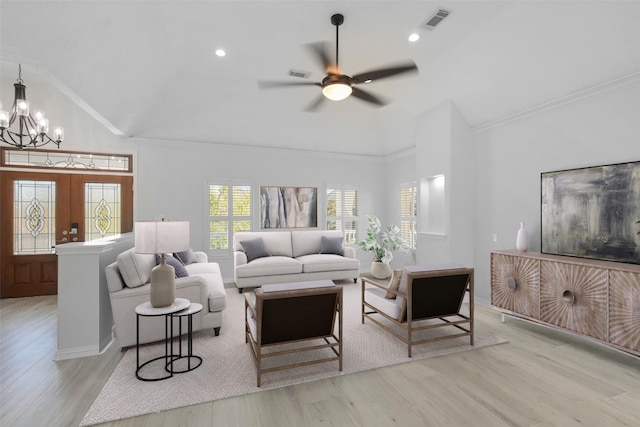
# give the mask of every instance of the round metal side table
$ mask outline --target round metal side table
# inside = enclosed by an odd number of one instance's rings
[[[184,373],[194,370],[202,364],[202,357],[193,355],[193,342],[192,338],[193,326],[193,315],[200,312],[204,306],[198,303],[191,303],[188,308],[181,311],[172,313],[170,317],[179,319],[178,340],[178,352],[177,356],[172,350],[174,357],[167,366],[173,373]],[[187,345],[186,354],[183,355],[182,347],[182,319],[186,316],[187,318]],[[186,364],[180,362],[186,360]],[[182,367],[183,364],[187,366]]]
[[[139,305],[135,308],[136,316],[136,378],[143,381],[157,381],[167,379],[173,377],[173,361],[175,357],[173,353],[173,314],[183,310],[188,309],[191,304],[188,299],[180,298],[176,298],[173,304],[169,306],[159,308],[153,307],[149,301]],[[154,358],[140,364],[139,340],[140,322],[140,316],[147,317],[153,317],[164,316],[165,320],[165,354]],[[153,378],[143,377],[139,371],[144,367],[157,360],[165,360],[165,370],[169,375]]]

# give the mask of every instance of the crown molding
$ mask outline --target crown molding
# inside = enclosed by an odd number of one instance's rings
[[[287,153],[299,155],[306,155],[314,157],[321,156],[325,158],[332,158],[345,160],[366,160],[383,162],[387,156],[379,155],[345,153],[326,151],[297,149],[277,147],[259,146],[244,144],[213,142],[191,141],[180,141],[165,139],[146,138],[134,137],[125,137],[125,140],[135,143],[146,144],[162,144],[163,148],[178,149],[184,149],[182,144],[197,145],[204,145],[213,149],[231,151],[240,151],[244,152],[249,150],[253,153],[258,152],[267,154],[280,153]]]
[[[514,113],[471,127],[470,130],[478,133],[495,128],[535,115],[564,106],[565,105],[608,92],[640,83],[640,71],[635,72],[613,80],[593,86],[536,106]]]

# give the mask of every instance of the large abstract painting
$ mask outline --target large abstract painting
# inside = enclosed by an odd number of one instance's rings
[[[541,173],[541,241],[543,253],[562,255],[640,264],[640,225],[635,223],[640,219],[640,162],[634,162]]]
[[[317,188],[313,187],[278,187],[264,186],[260,188],[261,229],[289,228],[306,228],[317,227]]]

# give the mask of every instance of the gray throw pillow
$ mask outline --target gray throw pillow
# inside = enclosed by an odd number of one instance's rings
[[[334,237],[322,236],[321,239],[321,245],[320,254],[335,254],[339,255],[344,256],[343,245],[343,236],[338,236]]]
[[[165,263],[173,267],[175,271],[175,277],[177,278],[184,277],[188,277],[189,275],[185,267],[179,260],[168,254],[165,254]],[[156,265],[159,265],[161,262],[161,256],[158,254],[156,254]]]
[[[184,266],[197,262],[197,259],[195,254],[191,248],[187,250],[182,252],[178,252],[173,254],[175,258],[177,258]]]
[[[250,262],[255,259],[263,257],[270,257],[271,255],[267,250],[261,237],[255,239],[242,241],[240,243],[247,257],[247,261]]]

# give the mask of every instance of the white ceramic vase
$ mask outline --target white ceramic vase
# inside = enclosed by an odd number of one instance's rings
[[[373,261],[371,265],[371,275],[376,278],[383,279],[387,278],[391,276],[391,269],[390,264],[377,261]]]
[[[161,263],[152,269],[151,275],[150,294],[150,302],[153,307],[158,308],[170,306],[175,300],[175,269],[171,266],[165,263],[164,258]]]
[[[516,244],[516,249],[521,252],[526,252],[528,249],[528,236],[523,222],[520,223],[520,228],[517,233]]]

